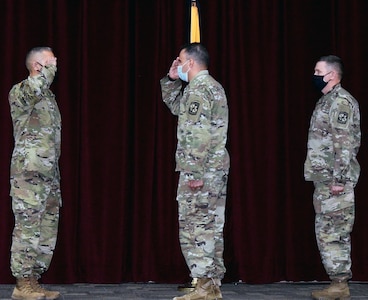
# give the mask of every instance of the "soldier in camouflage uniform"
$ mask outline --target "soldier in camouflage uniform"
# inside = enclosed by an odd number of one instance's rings
[[[229,163],[229,156],[225,146],[227,138],[228,118],[228,111],[226,95],[222,87],[209,73],[207,69],[209,58],[207,50],[199,42],[183,46],[178,57],[174,61],[167,76],[160,80],[163,100],[173,114],[178,116],[176,163],[176,171],[180,172],[177,196],[179,215],[179,237],[182,251],[193,278],[198,278],[196,287],[194,291],[182,297],[175,297],[174,300],[215,299],[222,299],[220,287],[225,271],[223,259],[223,231],[225,215],[226,191]],[[190,82],[182,91],[183,81]]]
[[[316,214],[315,221],[315,228],[316,238],[322,261],[326,271],[332,281],[330,286],[325,289],[313,292],[311,296],[315,299],[346,299],[351,296],[347,282],[352,277],[351,266],[351,246],[350,235],[352,231],[354,220],[354,190],[360,174],[360,167],[356,157],[359,149],[361,137],[359,105],[352,95],[343,89],[340,82],[343,74],[343,66],[340,58],[331,55],[320,58],[315,67],[314,80],[316,87],[324,94],[317,103],[311,119],[309,132],[304,174],[306,181],[314,181],[315,191],[313,197],[313,201]]]
[[[11,163],[11,188],[10,192],[15,220],[11,250],[11,271],[17,282],[12,295],[12,299],[55,299],[59,297],[59,292],[46,290],[39,285],[38,281],[42,274],[49,268],[56,242],[57,236],[59,216],[59,209],[61,205],[60,178],[58,163],[60,153],[61,131],[61,117],[53,92],[49,89],[56,72],[56,59],[50,47],[39,47],[31,50],[27,55],[26,64],[29,74],[28,78],[13,86],[9,94],[9,101],[13,125],[15,143]]]

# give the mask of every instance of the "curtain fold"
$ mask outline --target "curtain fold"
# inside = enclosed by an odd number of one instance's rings
[[[57,246],[50,269],[42,279],[47,283],[85,283],[154,282],[180,283],[188,280],[188,271],[179,248],[176,194],[177,176],[175,172],[176,120],[162,102],[159,81],[166,73],[188,36],[188,1],[143,1],[113,0],[102,3],[98,1],[3,0],[0,4],[0,35],[4,46],[0,48],[1,72],[0,132],[1,136],[0,159],[0,254],[0,283],[15,282],[10,273],[9,262],[13,219],[9,194],[9,166],[13,144],[12,127],[7,96],[11,86],[28,76],[23,62],[27,51],[34,46],[47,45],[52,47],[58,59],[58,74],[52,86],[62,114],[62,153],[61,162],[63,204]],[[364,185],[367,178],[367,165],[365,136],[367,132],[365,121],[368,110],[363,73],[368,66],[366,37],[368,2],[261,0],[201,0],[201,41],[211,54],[210,72],[224,87],[227,94],[230,113],[228,147],[231,157],[225,229],[225,262],[227,269],[225,281],[241,281],[251,283],[266,283],[284,280],[292,281],[327,280],[320,260],[314,236],[313,187],[302,178],[310,116],[319,95],[312,90],[311,79],[315,62],[320,56],[332,53],[342,57],[347,71],[342,84],[357,98],[361,106],[363,143],[359,155],[362,171],[356,192],[356,222],[353,233],[353,280],[368,280],[367,262],[368,240],[365,230],[368,224]]]

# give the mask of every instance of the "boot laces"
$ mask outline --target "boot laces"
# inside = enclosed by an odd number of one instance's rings
[[[33,277],[30,279],[30,283],[33,290],[37,292],[45,292],[45,289],[43,289],[36,278]]]
[[[33,294],[31,293],[35,292],[32,286],[31,281],[32,280],[28,279],[24,278],[22,283],[17,286],[18,289],[22,292],[28,294]]]

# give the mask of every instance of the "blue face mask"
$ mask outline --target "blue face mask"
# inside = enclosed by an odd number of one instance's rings
[[[188,75],[189,70],[190,72],[190,68],[188,68],[188,69],[185,73],[182,71],[183,67],[189,60],[187,60],[183,65],[179,65],[177,68],[178,75],[180,79],[186,82],[189,82]]]

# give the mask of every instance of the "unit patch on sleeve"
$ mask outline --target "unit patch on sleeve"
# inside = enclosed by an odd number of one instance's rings
[[[340,111],[338,115],[337,122],[341,124],[346,124],[348,120],[349,116],[347,112],[343,111]]]
[[[199,121],[201,117],[203,108],[203,99],[200,97],[196,95],[190,95],[186,103],[186,115],[189,121],[194,122],[194,123]]]
[[[333,102],[331,106],[331,125],[336,128],[343,129],[347,129],[350,125],[351,119],[353,115],[353,111],[351,105],[350,105],[348,100],[342,97],[337,97]]]
[[[199,111],[200,103],[196,101],[192,101],[189,106],[188,109],[188,113],[191,115],[197,115],[198,111]]]

